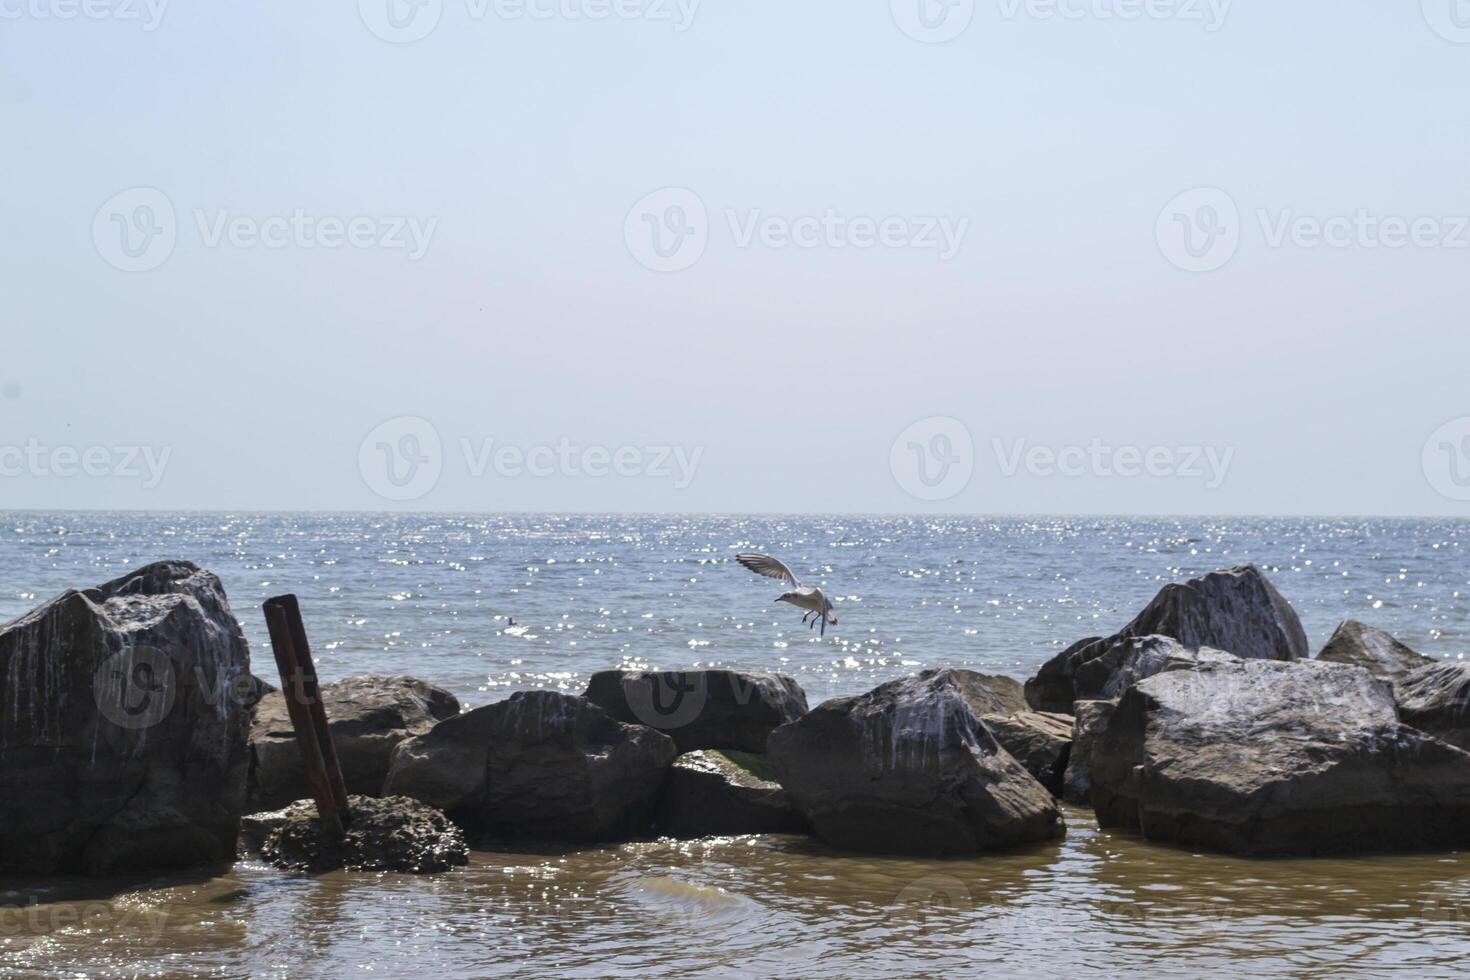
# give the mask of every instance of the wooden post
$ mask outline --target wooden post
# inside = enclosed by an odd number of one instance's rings
[[[263,606],[288,711],[304,761],[307,782],[324,827],[339,838],[345,835],[345,827],[350,824],[350,807],[320,693],[319,686],[296,596],[288,595],[268,599]]]

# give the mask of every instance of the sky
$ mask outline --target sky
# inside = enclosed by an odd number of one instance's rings
[[[1470,182],[1470,4],[1463,0],[534,0],[392,0],[231,4],[154,0],[0,0],[0,509],[838,512],[1417,515],[1470,516]]]

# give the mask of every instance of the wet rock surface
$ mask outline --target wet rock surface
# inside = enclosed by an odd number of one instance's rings
[[[1090,774],[1093,746],[1098,736],[1105,730],[1118,702],[1110,700],[1098,701],[1079,701],[1075,703],[1071,747],[1064,776],[1061,796],[1065,801],[1078,805],[1091,805],[1091,778]]]
[[[772,730],[807,713],[806,695],[794,679],[777,673],[718,670],[643,672],[611,670],[593,674],[584,696],[620,722],[645,725],[670,735],[681,753],[705,749],[730,749],[760,754],[766,752],[766,739]]]
[[[1447,663],[1431,663],[1400,678],[1393,691],[1402,721],[1420,730],[1438,737],[1463,749],[1470,750],[1470,663],[1461,662]]]
[[[1421,656],[1386,632],[1358,622],[1349,620],[1342,623],[1318,656],[1318,660],[1362,667],[1377,677],[1392,681],[1398,680],[1417,669],[1435,663],[1430,658]]]
[[[1140,638],[1159,637],[1174,641],[1187,650],[1213,649],[1244,659],[1283,660],[1306,659],[1309,655],[1307,639],[1298,617],[1288,602],[1253,564],[1217,571],[1186,582],[1167,585],[1132,622],[1110,638],[1081,640],[1048,662],[1025,685],[1027,701],[1035,710],[1070,713],[1074,701],[1116,696],[1124,685],[1113,680],[1105,667],[1138,654],[1125,648]],[[1093,661],[1101,662],[1089,675],[1085,691],[1077,689],[1076,675]]]
[[[261,858],[283,869],[315,873],[342,869],[366,871],[394,871],[420,874],[441,872],[468,863],[469,850],[462,830],[437,809],[404,797],[379,798],[350,796],[352,818],[343,840],[328,833],[319,821],[316,805],[308,800],[298,801],[283,810],[254,816],[252,834],[259,837]]]
[[[152,564],[96,588],[66,592],[0,629],[0,872],[112,874],[232,862],[244,796],[250,700],[255,690],[247,643],[217,577],[186,561]]]
[[[1164,671],[1129,688],[1091,746],[1091,798],[1100,826],[1138,830],[1147,838],[1249,855],[1305,855],[1384,852],[1459,847],[1470,844],[1470,754],[1399,722],[1388,684],[1360,668],[1318,661],[1286,662],[1231,659]]]
[[[1049,792],[1001,745],[980,718],[986,706],[996,702],[980,674],[949,669],[928,671],[884,684],[867,694],[827,701],[797,721],[777,729],[769,739],[771,766],[801,813],[825,842],[849,850],[890,853],[971,853],[1050,839],[1063,832],[1062,818]]]
[[[984,714],[982,720],[1004,748],[1055,796],[1061,797],[1064,777],[1072,747],[1073,718],[1068,715],[1023,711],[1004,715]]]
[[[678,838],[807,832],[806,823],[796,811],[788,795],[774,779],[766,757],[726,750],[700,750],[680,755],[671,769],[661,805],[659,824],[663,833]]]
[[[406,738],[427,733],[436,722],[460,714],[459,702],[451,693],[415,678],[361,675],[321,686],[320,692],[348,792],[372,797],[381,793],[396,746]],[[288,711],[285,692],[273,690],[263,695],[255,709],[250,735],[250,765],[247,804],[249,812],[274,810],[309,795],[302,759]]]
[[[384,793],[409,796],[440,808],[468,830],[488,837],[576,842],[612,842],[651,834],[658,800],[677,752],[672,738],[645,726],[621,723],[584,698],[544,691],[514,693],[509,699],[442,721],[428,733],[399,743]]]

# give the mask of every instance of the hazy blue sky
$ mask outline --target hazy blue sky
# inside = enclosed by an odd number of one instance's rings
[[[1469,514],[1470,417],[1470,181],[1470,4],[1460,0],[1244,0],[1223,6],[1202,0],[992,0],[946,8],[930,0],[683,0],[454,0],[220,4],[131,0],[0,0],[0,317],[0,508],[880,511]]]

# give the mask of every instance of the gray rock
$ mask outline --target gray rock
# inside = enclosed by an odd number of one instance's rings
[[[423,874],[442,872],[468,863],[469,851],[462,831],[439,811],[416,800],[400,797],[375,798],[350,796],[351,821],[342,840],[327,833],[319,821],[315,803],[303,800],[277,812],[257,815],[252,832],[264,835],[259,849],[261,858],[282,869],[318,873],[343,869],[359,871],[387,871]]]
[[[1323,661],[1361,666],[1375,676],[1394,682],[1416,669],[1435,662],[1429,658],[1421,656],[1386,632],[1349,619],[1342,623],[1316,659]]]
[[[983,714],[982,720],[1005,750],[1024,766],[1053,796],[1062,796],[1063,779],[1072,747],[1073,720],[1071,716],[1022,710],[1012,714]]]
[[[1117,705],[1117,701],[1107,700],[1076,701],[1072,737],[1072,744],[1063,781],[1062,798],[1069,803],[1086,806],[1091,804],[1091,785],[1090,770],[1094,744],[1097,738],[1106,728]]]
[[[766,752],[766,739],[772,729],[801,717],[807,710],[806,696],[795,679],[775,673],[720,670],[641,672],[610,670],[593,674],[584,696],[621,722],[650,726],[673,737],[681,753],[704,749],[730,749],[760,754]]]
[[[1120,656],[1115,648],[1127,641],[1155,635],[1173,640],[1188,650],[1213,649],[1244,659],[1284,660],[1305,659],[1309,654],[1306,635],[1293,608],[1253,564],[1214,572],[1187,582],[1167,585],[1132,622],[1113,637],[1078,642],[1047,663],[1026,685],[1027,701],[1037,710],[1070,713],[1072,701],[1111,696],[1099,692],[1115,685],[1093,679],[1090,693],[1084,695],[1073,686],[1079,667],[1099,658]]]
[[[780,782],[819,837],[833,846],[859,851],[898,853],[972,853],[1051,839],[1064,832],[1060,814],[1048,791],[1002,747],[980,717],[995,698],[977,673],[947,668],[889,682],[864,695],[827,701],[800,719],[775,730],[769,740],[770,760]]]
[[[1453,848],[1470,844],[1470,754],[1398,722],[1389,686],[1360,668],[1316,661],[1290,662],[1233,659],[1204,661],[1191,668],[1167,669],[1124,692],[1104,731],[1093,741],[1091,762],[1092,800],[1100,825],[1137,830],[1150,839],[1250,855],[1307,855]]]
[[[459,714],[461,706],[453,694],[414,678],[361,675],[320,687],[322,700],[348,792],[366,796],[380,796],[396,745],[406,738],[427,733],[436,722]],[[310,795],[304,774],[303,763],[283,692],[273,691],[263,696],[256,707],[250,734],[251,763],[249,776],[247,806],[250,812],[274,810]]]
[[[248,646],[217,578],[187,562],[161,562],[86,591],[68,591],[0,629],[0,872],[112,874],[233,862],[244,792],[248,711],[240,690],[250,684]]]
[[[664,793],[659,824],[663,832],[672,837],[690,839],[704,837],[807,832],[806,823],[795,810],[787,793],[773,780],[765,777],[768,763],[764,757],[731,751],[700,750],[679,756],[672,767]]]
[[[1403,722],[1461,748],[1470,750],[1470,662],[1431,662],[1399,679],[1395,686],[1394,695]]]
[[[609,842],[651,834],[657,803],[677,751],[671,738],[646,726],[621,723],[584,698],[537,690],[513,694],[509,699],[442,721],[426,734],[402,741],[396,749],[383,794],[409,796],[439,808],[467,829],[493,837],[581,842]]]
[[[1154,635],[1122,638],[1104,648],[1095,657],[1077,662],[1073,679],[1073,686],[1077,699],[1088,701],[1114,700],[1136,683],[1166,670],[1192,666],[1201,660],[1214,659],[1235,659],[1230,654],[1207,647],[1191,650],[1170,637]]]

